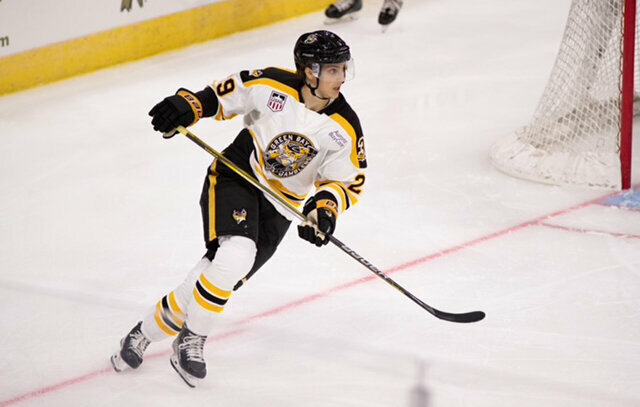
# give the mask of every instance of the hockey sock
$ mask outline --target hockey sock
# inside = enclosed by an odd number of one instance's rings
[[[197,280],[193,289],[193,296],[186,310],[189,329],[199,335],[208,335],[215,320],[214,315],[223,311],[236,283],[249,272],[254,262],[257,249],[253,240],[242,236],[222,236],[218,238],[220,245],[212,262],[202,273]]]
[[[177,335],[180,331],[184,322],[186,309],[188,304],[192,297],[191,292],[196,281],[201,274],[212,263],[206,258],[202,258],[189,273],[183,282],[174,290],[160,299],[152,311],[150,311],[144,319],[141,329],[144,334],[153,342]]]

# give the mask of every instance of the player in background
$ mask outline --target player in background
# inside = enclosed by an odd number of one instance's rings
[[[223,151],[224,155],[267,187],[296,207],[302,207],[306,218],[297,228],[300,237],[318,246],[328,244],[328,234],[334,233],[337,217],[358,201],[365,179],[366,160],[363,137],[359,119],[340,91],[342,84],[354,74],[350,47],[334,33],[322,30],[301,35],[294,46],[295,72],[277,68],[238,72],[196,93],[182,88],[153,107],[150,112],[154,129],[171,138],[177,125],[190,126],[205,116],[224,121],[238,115],[244,115],[244,127],[233,142]],[[160,299],[155,306],[120,342],[120,349],[112,355],[111,362],[116,371],[140,366],[149,343],[175,336],[171,365],[191,387],[207,375],[203,349],[206,339],[233,292],[246,282],[274,253],[294,217],[270,196],[254,187],[225,165],[215,159],[207,171],[200,200],[207,251],[179,286]]]
[[[362,0],[340,0],[330,5],[325,11],[325,15],[327,18],[326,24],[331,24],[340,21],[349,21],[357,18],[363,6]],[[377,20],[384,30],[395,20],[403,4],[403,0],[384,0]]]

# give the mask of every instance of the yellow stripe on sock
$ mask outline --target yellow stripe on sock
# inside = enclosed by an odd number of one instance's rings
[[[172,291],[169,295],[169,302],[174,318],[173,318],[177,325],[182,326],[184,322],[185,315],[184,313],[179,306],[175,297],[175,292]]]
[[[225,299],[229,299],[233,291],[229,291],[223,290],[219,288],[214,285],[208,280],[204,274],[201,274],[200,279],[200,281],[205,288],[210,292],[216,296],[224,300]]]
[[[178,334],[178,332],[174,330],[165,323],[162,318],[162,306],[160,301],[157,305],[156,310],[156,314],[155,312],[154,318],[158,326],[166,333],[171,336],[174,336]]]
[[[197,288],[194,288],[194,297],[198,304],[207,310],[219,313],[223,312],[224,308],[225,307],[221,306],[214,304],[208,301],[198,292]]]

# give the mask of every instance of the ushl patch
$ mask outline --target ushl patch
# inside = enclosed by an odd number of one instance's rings
[[[274,91],[272,91],[271,95],[268,102],[268,107],[274,112],[278,112],[283,110],[287,97],[287,96],[278,92]]]

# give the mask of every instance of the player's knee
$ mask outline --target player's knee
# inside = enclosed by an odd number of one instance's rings
[[[200,276],[209,266],[211,262],[207,257],[203,257],[194,267],[180,285],[174,290],[175,294],[175,298],[178,303],[178,306],[183,310],[186,305],[192,296],[193,287],[195,283]]]
[[[244,255],[243,258],[246,258],[248,254],[254,258],[257,250],[255,242],[251,239],[245,236],[231,235],[226,235],[218,238],[219,244],[218,252],[222,251],[227,255]],[[251,263],[254,261],[252,257]]]
[[[257,250],[255,242],[251,239],[243,236],[228,235],[219,237],[219,245],[214,258],[207,270],[207,275],[214,279],[221,288],[231,290],[238,281],[248,273],[253,265]]]

